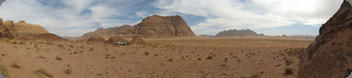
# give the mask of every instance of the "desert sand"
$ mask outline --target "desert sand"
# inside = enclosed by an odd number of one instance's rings
[[[90,42],[68,41],[55,41],[33,40],[15,40],[1,39],[0,42],[0,65],[1,63],[0,69],[4,74],[10,78],[295,78],[298,67],[299,57],[304,50],[314,39],[282,38],[284,37],[241,37],[219,38],[195,37],[189,37],[187,38],[163,38],[145,39],[146,43],[145,45],[133,45],[121,46]]]

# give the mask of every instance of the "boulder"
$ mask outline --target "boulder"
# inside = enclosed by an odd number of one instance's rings
[[[307,50],[303,55],[303,59],[301,60],[301,64],[298,73],[298,78],[346,78],[352,71],[352,16],[352,7],[348,1],[344,0],[339,10],[320,28],[319,35],[313,43],[309,46]]]

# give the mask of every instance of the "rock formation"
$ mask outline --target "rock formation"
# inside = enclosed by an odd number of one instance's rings
[[[328,20],[320,29],[320,33],[319,35],[313,43],[308,47],[307,52],[303,55],[303,59],[300,61],[302,62],[300,68],[298,72],[298,78],[344,78],[349,75],[352,71],[352,16],[352,7],[348,1],[344,0],[340,8],[335,15]]]
[[[195,36],[195,35],[181,16],[166,16],[166,17],[155,15],[146,18],[140,23],[136,25],[136,30],[135,34],[138,34],[142,36],[142,37],[149,38],[169,37],[190,37]]]
[[[127,25],[119,26],[121,27],[106,28],[108,29],[100,28],[96,30],[97,31],[87,33],[77,39],[81,40],[85,40],[93,36],[99,36],[105,38],[103,39],[108,39],[112,37],[119,36],[126,38],[131,38],[134,36],[141,36],[145,38],[151,38],[170,37],[190,37],[195,36],[195,35],[191,29],[188,26],[181,16],[161,16],[156,15],[145,18],[141,23],[140,23],[134,26]]]
[[[119,27],[115,27],[104,29],[105,28],[100,28],[93,32],[90,32],[85,34],[81,37],[78,39],[84,40],[89,38],[93,36],[99,36],[105,39],[109,39],[109,38],[117,36],[126,37],[132,37],[135,30],[134,26],[126,25],[124,25]]]
[[[38,25],[30,24],[24,22],[26,21],[20,21],[17,23],[12,22],[14,21],[9,20],[5,22],[0,18],[0,38],[18,39],[33,39],[50,40],[63,40],[62,38],[54,34],[50,33],[42,27]]]
[[[13,24],[14,26],[13,21],[6,21],[4,24],[3,21],[0,17],[0,36],[1,38],[5,38],[14,39],[15,37],[11,30],[12,28],[13,30]]]
[[[225,37],[240,36],[257,36],[258,34],[257,33],[253,31],[248,29],[244,30],[240,30],[232,29],[234,30],[230,30],[219,32],[218,35],[217,33],[215,37]]]

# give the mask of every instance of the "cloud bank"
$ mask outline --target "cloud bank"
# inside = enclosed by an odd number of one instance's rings
[[[190,24],[192,29],[198,34],[215,34],[220,31],[227,29],[243,29],[247,28],[259,30],[264,29],[286,27],[294,27],[295,25],[312,26],[318,26],[326,21],[339,7],[342,1],[343,0],[206,0],[208,1],[200,0],[9,0],[4,2],[0,8],[0,17],[7,20],[13,20],[17,21],[21,20],[25,20],[30,23],[42,25],[51,32],[64,36],[78,36],[84,33],[95,30],[96,28],[118,26],[125,24],[136,24],[144,18],[153,14],[166,15],[180,15],[184,17],[186,21]],[[266,31],[268,33],[272,33],[274,32]],[[289,33],[297,32],[296,30]]]
[[[200,0],[159,0],[155,3],[156,7],[161,8],[168,12],[175,12],[194,15],[207,17],[205,22],[203,22],[191,27],[198,33],[215,34],[211,32],[216,32],[223,29],[240,28],[249,28],[253,29],[258,28],[267,28],[288,26],[292,25],[299,24],[314,26],[324,23],[325,21],[337,11],[342,0],[206,0],[208,1]]]

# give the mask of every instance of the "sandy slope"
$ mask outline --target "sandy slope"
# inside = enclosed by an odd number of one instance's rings
[[[293,49],[303,49],[313,40],[305,39],[271,38],[177,38],[175,39],[151,39],[147,40],[148,45],[144,46],[119,46],[105,45],[96,43],[78,42],[72,42],[66,41],[60,42],[38,41],[8,40],[0,40],[0,54],[1,64],[6,68],[10,78],[93,78],[295,78],[295,73],[292,75],[285,75],[285,69],[289,68],[296,72],[298,59],[297,60],[296,55],[288,52],[298,53],[303,51],[290,50]]]

